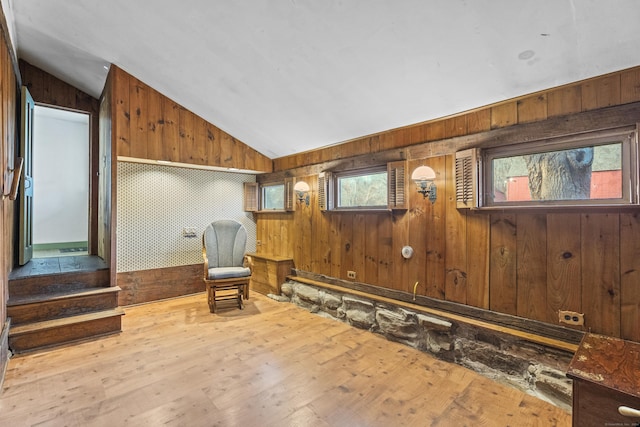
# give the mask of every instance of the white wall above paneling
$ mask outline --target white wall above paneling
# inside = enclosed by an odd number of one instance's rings
[[[256,225],[252,214],[243,211],[243,182],[255,182],[255,175],[202,170],[120,161],[118,165],[117,212],[117,272],[123,272],[197,264],[202,263],[202,232],[207,225],[216,219],[233,219],[242,222],[248,233],[247,252],[253,252],[256,248]],[[195,228],[197,237],[185,237],[182,232],[186,228]]]

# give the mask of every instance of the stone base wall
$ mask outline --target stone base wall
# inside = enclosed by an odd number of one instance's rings
[[[552,403],[566,410],[571,411],[571,381],[564,375],[573,355],[569,352],[527,341],[517,337],[446,318],[433,315],[378,301],[309,285],[289,280],[282,285],[282,295],[269,295],[274,299],[284,302],[290,302],[325,317],[345,322],[353,326],[383,335],[389,340],[402,343],[430,354],[440,359],[461,365],[499,382],[513,387]]]

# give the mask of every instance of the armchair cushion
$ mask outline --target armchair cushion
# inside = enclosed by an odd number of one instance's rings
[[[250,268],[246,267],[219,267],[215,268],[208,268],[208,280],[216,280],[230,278],[240,278],[247,277],[251,276],[251,272]]]

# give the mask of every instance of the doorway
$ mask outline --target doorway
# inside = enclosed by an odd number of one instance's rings
[[[41,105],[36,105],[34,111],[33,146],[33,258],[40,258],[83,255],[88,255],[89,217],[89,207],[90,119],[89,114]]]

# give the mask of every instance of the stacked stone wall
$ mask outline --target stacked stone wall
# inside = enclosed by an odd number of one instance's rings
[[[573,355],[569,352],[538,344],[507,334],[481,328],[471,323],[462,322],[375,300],[313,286],[288,279],[282,286],[282,295],[270,297],[283,302],[290,302],[322,316],[345,322],[355,327],[383,335],[387,339],[413,347],[440,359],[461,365],[499,382],[513,387],[550,402],[566,410],[571,410],[571,381],[564,374]]]

